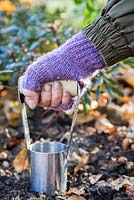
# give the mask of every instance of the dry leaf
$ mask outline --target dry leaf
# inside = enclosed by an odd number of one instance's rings
[[[97,174],[99,175],[93,175],[89,177],[90,183],[93,184],[94,184],[99,181],[99,179],[104,175],[101,174]]]
[[[45,194],[40,194],[40,199],[45,200],[47,198]]]
[[[128,103],[130,104],[124,104],[121,108],[121,110],[125,119],[127,120],[134,119],[134,103],[132,102]]]
[[[73,161],[76,161],[77,165],[75,166],[73,171],[74,173],[74,175],[82,168],[86,167],[89,160],[89,152],[88,154],[85,150],[85,154],[84,154],[81,156],[79,155],[75,152],[74,151],[71,155],[70,153],[69,159]]]
[[[76,194],[80,196],[80,195],[85,193],[84,187],[80,188],[74,187],[75,188],[71,188],[70,191],[72,193]]]
[[[97,147],[94,147],[91,151],[90,153],[93,154],[95,154],[99,152],[101,150]]]
[[[108,93],[102,93],[101,95],[100,93],[99,100],[98,101],[99,105],[104,106],[107,104],[109,96]]]
[[[95,124],[95,128],[97,129],[98,133],[107,132],[105,133],[110,133],[115,131],[116,129],[116,128],[106,117],[106,115],[100,115],[96,121]]]
[[[87,165],[88,164],[81,163],[79,164],[74,168],[74,172],[73,175],[75,176],[76,173],[80,170],[86,167]]]
[[[14,12],[12,11],[16,10],[16,8],[14,4],[8,0],[1,0],[0,3],[0,10],[10,12]]]
[[[134,186],[131,186],[127,188],[126,193],[128,197],[130,200],[134,200]]]
[[[109,140],[107,141],[116,141],[117,139],[117,133],[115,132],[111,133],[113,134],[108,135],[107,139]]]
[[[127,83],[131,86],[134,87],[134,69],[132,67],[128,66],[127,67],[127,68],[122,69],[124,68],[120,69],[120,71],[123,75],[124,76],[120,75],[118,76],[117,74],[116,78],[119,78],[117,79],[122,80]]]
[[[89,153],[87,154],[83,154],[85,155],[80,156],[75,152],[74,152],[70,155],[69,159],[71,160],[75,160],[79,162],[77,163],[86,164],[87,164],[89,159]]]
[[[110,181],[111,186],[116,190],[118,191],[121,189],[119,188],[132,186],[134,185],[134,177],[130,177],[123,175],[123,176],[113,181]]]
[[[4,112],[6,117],[8,121],[8,124],[12,126],[16,126],[20,120],[20,107],[18,101],[15,101],[5,100],[4,105]]]
[[[127,138],[124,138],[122,142],[122,149],[125,150],[127,149],[132,142],[131,143],[131,139]]]
[[[91,121],[94,120],[95,117],[94,114],[91,114],[86,116],[85,117],[83,113],[78,113],[76,124],[80,125]]]
[[[7,95],[7,91],[5,90],[4,90],[0,92],[0,96],[3,97]]]
[[[131,100],[128,96],[125,96],[121,97],[121,99],[125,104],[129,104],[131,101]]]
[[[85,127],[85,128],[86,133],[84,134],[88,135],[92,135],[96,133],[96,129],[93,127],[87,126],[89,127]]]
[[[45,1],[43,0],[20,0],[20,2],[22,5],[31,6],[43,5]]]
[[[79,148],[79,152],[81,156],[83,156],[89,154],[89,152],[81,148]]]
[[[13,163],[13,165],[15,169],[17,172],[21,172],[26,169],[28,168],[28,163],[27,154],[27,150],[26,149],[22,149],[17,155],[14,160]]]
[[[71,195],[72,194],[70,190],[68,191],[66,191],[66,195]]]
[[[66,199],[69,200],[87,200],[85,198],[81,196],[74,195],[68,198]]]

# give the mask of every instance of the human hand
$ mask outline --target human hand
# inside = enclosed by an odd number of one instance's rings
[[[33,109],[34,108],[38,105],[38,106],[45,107],[51,107],[56,108],[60,106],[62,104],[66,106],[69,105],[71,98],[71,94],[69,92],[65,91],[63,93],[63,89],[61,84],[59,83],[61,82],[55,82],[52,86],[48,84],[45,84],[42,89],[39,100],[39,96],[36,92],[25,89],[24,88],[23,93],[25,96],[25,100],[29,107]]]
[[[43,90],[43,84],[51,81],[68,80],[82,81],[84,79],[92,75],[95,71],[104,67],[105,65],[103,59],[98,51],[82,33],[78,33],[68,40],[65,44],[51,52],[41,57],[36,61],[31,64],[27,69],[24,75],[22,86],[23,88],[23,93],[25,96],[27,104],[32,108],[35,108],[38,104],[57,107],[58,104],[62,102],[66,111],[71,103],[67,104],[71,99],[69,93],[64,93],[60,86],[53,86],[50,88],[46,86],[45,89],[45,93]],[[63,93],[65,96],[67,97],[63,97]],[[55,88],[57,87],[57,91]],[[45,102],[44,100],[45,97]]]
[[[44,84],[42,90],[40,94],[40,98],[39,96],[36,92],[21,88],[20,91],[24,94],[25,98],[25,102],[29,105],[29,107],[33,109],[34,108],[38,105],[38,106],[45,107],[59,108],[59,107],[64,110],[70,109],[72,106],[73,101],[72,100],[71,98],[77,95],[77,82],[71,81],[62,81],[60,82],[56,81],[58,82],[48,83]],[[20,79],[23,78],[22,76]]]

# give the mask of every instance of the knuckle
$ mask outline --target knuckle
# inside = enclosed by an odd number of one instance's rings
[[[50,106],[50,102],[48,101],[44,101],[46,102],[41,102],[41,104],[43,107],[47,107]]]
[[[68,92],[64,92],[63,94],[63,98],[69,98],[70,97],[70,93]]]
[[[41,100],[45,101],[43,102],[47,102],[51,101],[51,96],[47,96]]]
[[[60,92],[55,94],[54,93],[53,97],[56,101],[57,100],[61,99],[62,94]]]

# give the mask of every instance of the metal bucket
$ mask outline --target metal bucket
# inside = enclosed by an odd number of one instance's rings
[[[30,189],[33,191],[47,194],[48,195],[52,196],[56,194],[65,194],[66,189],[67,175],[67,160],[71,142],[73,134],[73,130],[77,116],[78,107],[80,99],[80,85],[78,91],[79,92],[78,97],[74,105],[74,112],[70,129],[70,135],[67,146],[65,144],[58,142],[40,142],[31,144],[29,126],[28,127],[27,113],[24,94],[20,93],[20,82],[18,85],[18,94],[19,100],[21,107],[22,120],[24,129],[24,133],[26,144],[26,145],[28,152],[29,163],[30,177]]]
[[[35,143],[30,145],[28,149],[29,164],[30,176],[30,188],[33,192],[34,191],[42,193],[45,193],[49,195],[61,194],[61,195],[65,194],[66,189],[67,175],[67,145],[57,142],[38,142],[40,143]]]

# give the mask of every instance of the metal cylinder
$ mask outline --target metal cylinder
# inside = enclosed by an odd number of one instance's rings
[[[59,194],[64,195],[66,190],[67,174],[67,145],[57,142],[38,142],[40,143],[35,143],[30,145],[28,149],[29,164],[30,176],[30,189],[35,192],[44,193],[52,196],[58,193]]]

